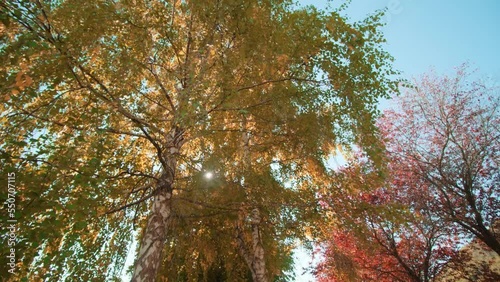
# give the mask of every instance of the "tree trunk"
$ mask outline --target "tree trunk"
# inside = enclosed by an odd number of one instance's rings
[[[157,276],[161,264],[163,251],[167,232],[168,224],[171,214],[171,200],[177,162],[177,157],[184,140],[182,136],[183,132],[179,127],[174,127],[166,137],[166,148],[162,155],[163,172],[158,182],[154,197],[154,201],[151,208],[151,213],[142,239],[138,256],[134,267],[134,271],[131,282],[154,282]]]
[[[252,274],[252,278],[254,282],[267,282],[268,280],[265,262],[265,258],[260,229],[261,220],[259,208],[253,208],[250,216],[251,226],[251,250],[248,246],[244,238],[244,225],[247,215],[243,205],[239,214],[239,220],[236,226],[237,235],[236,236],[238,246],[238,250],[243,257]],[[250,142],[251,136],[247,128],[247,119],[243,114],[242,131],[243,131],[241,140],[243,149],[243,155],[242,157],[244,170],[248,170],[251,166],[251,159]],[[248,192],[248,186],[243,188]],[[247,192],[246,195],[248,197]]]
[[[264,250],[261,236],[260,227],[261,219],[259,210],[255,207],[252,211],[252,215],[251,219],[252,223],[252,235],[253,251],[254,259],[252,265],[253,270],[254,269],[255,273],[254,282],[268,282],[265,263]]]
[[[471,233],[477,233],[477,237],[500,256],[500,245],[499,238],[495,236],[494,232],[497,230],[490,231],[485,225],[485,221],[480,211],[477,206],[477,199],[474,195],[473,190],[473,180],[472,173],[468,173],[464,180],[464,187],[466,200],[470,210],[472,210],[474,218],[473,219],[473,223],[471,224],[471,228],[476,230]],[[491,229],[495,228],[492,224]]]
[[[480,236],[476,236],[481,240],[490,248],[494,251],[500,256],[500,243],[498,239],[492,231],[488,230],[482,223],[476,225],[476,229],[477,229]]]
[[[148,221],[147,226],[142,239],[138,256],[136,261],[131,282],[151,282],[155,281],[162,258],[162,252],[164,247],[164,243],[166,239],[167,227],[171,212],[171,204],[170,200],[172,193],[166,187],[162,187],[155,196],[152,208],[152,212]]]
[[[267,272],[265,262],[265,255],[260,232],[260,225],[261,219],[259,210],[255,207],[252,211],[251,218],[252,234],[251,232],[252,247],[253,248],[249,249],[244,239],[243,228],[243,224],[244,220],[240,219],[240,221],[236,228],[237,232],[237,238],[238,250],[243,257],[252,274],[252,278],[254,282],[268,282]]]

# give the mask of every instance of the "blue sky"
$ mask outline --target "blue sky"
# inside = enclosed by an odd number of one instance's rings
[[[474,68],[478,69],[476,75],[496,85],[500,85],[500,0],[352,0],[350,7],[344,13],[353,21],[361,20],[368,14],[387,7],[388,11],[384,20],[386,24],[382,29],[386,39],[386,50],[395,58],[394,67],[402,72],[402,77],[408,79],[419,76],[433,68],[438,74],[443,73],[452,74],[455,67],[467,62]],[[295,267],[296,281],[314,281],[314,277],[309,273],[303,273],[303,269],[309,266],[311,259],[303,249],[299,248],[296,254],[296,263]],[[301,0],[300,3],[308,5],[312,4],[320,8],[326,7],[329,1],[335,8],[345,1],[307,0]],[[386,101],[380,108],[385,108],[389,106]]]
[[[496,81],[500,81],[500,1],[493,0],[352,0],[350,7],[344,13],[354,21],[364,18],[368,14],[388,6],[388,12],[384,20],[386,25],[382,30],[387,40],[386,48],[395,58],[394,68],[402,71],[406,79],[419,75],[433,67],[439,73],[451,73],[454,67],[466,62],[470,63],[472,67],[477,68],[481,77],[489,77]],[[331,2],[334,7],[345,1],[307,0],[303,0],[299,3],[312,4],[318,7],[326,7],[327,2]]]

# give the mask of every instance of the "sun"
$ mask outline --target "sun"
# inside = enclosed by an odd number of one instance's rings
[[[206,172],[204,176],[206,179],[212,179],[213,177],[213,173],[211,172]]]

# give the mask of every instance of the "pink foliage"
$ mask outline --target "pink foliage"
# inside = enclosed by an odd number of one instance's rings
[[[358,187],[360,192],[350,194],[349,201],[342,202],[342,197],[323,201],[324,207],[347,203],[345,214],[337,211],[337,215],[349,216],[352,224],[348,226],[338,225],[327,235],[323,254],[325,259],[317,268],[318,281],[432,281],[449,261],[457,258],[459,248],[474,237],[480,240],[500,255],[499,235],[490,226],[499,220],[500,210],[500,120],[498,114],[499,99],[488,95],[490,90],[478,83],[468,83],[467,66],[458,67],[455,77],[439,77],[432,73],[425,76],[401,96],[395,99],[399,107],[395,110],[386,111],[378,125],[385,144],[388,176],[384,184],[375,180],[359,167],[370,166],[365,159],[340,171],[343,187]]]

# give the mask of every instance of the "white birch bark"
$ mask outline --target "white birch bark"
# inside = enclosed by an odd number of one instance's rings
[[[164,171],[157,184],[156,191],[151,209],[151,213],[146,226],[139,250],[139,254],[134,267],[134,271],[131,282],[154,282],[161,266],[162,256],[168,228],[168,224],[171,214],[171,207],[172,187],[175,177],[175,170],[177,163],[177,156],[184,141],[182,135],[182,131],[176,127],[166,136],[166,149],[163,155],[164,164]]]
[[[265,254],[263,246],[260,228],[261,220],[260,212],[258,208],[253,208],[250,215],[247,215],[243,208],[240,212],[240,218],[236,228],[237,233],[236,238],[238,246],[238,250],[240,254],[244,259],[251,272],[253,281],[256,282],[267,282],[268,279],[265,261]],[[250,168],[251,162],[250,150],[249,146],[250,140],[250,135],[246,128],[246,118],[244,118],[242,127],[243,131],[242,137],[243,155],[243,164],[246,169]],[[245,241],[244,230],[244,223],[247,216],[250,216],[251,228],[251,247],[249,247]]]
[[[162,258],[162,253],[166,236],[168,222],[171,212],[170,200],[171,196],[171,192],[166,189],[161,189],[154,198],[154,201],[152,207],[152,212],[148,220],[146,229],[142,239],[131,282],[149,282],[155,281]]]
[[[253,282],[268,282],[268,278],[265,260],[265,256],[260,229],[260,225],[261,221],[260,212],[257,208],[254,208],[250,216],[251,222],[251,247],[250,249],[244,237],[243,225],[244,219],[247,215],[240,213],[240,220],[237,225],[236,231],[237,231],[236,237],[238,246],[238,250],[240,254],[244,259],[251,272]]]

